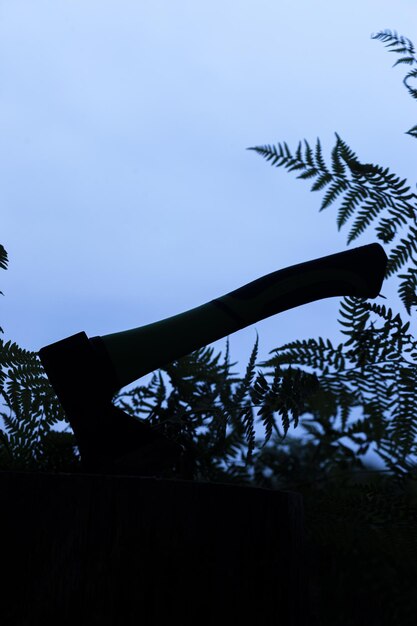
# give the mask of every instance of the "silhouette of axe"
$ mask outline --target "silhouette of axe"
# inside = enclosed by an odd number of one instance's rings
[[[374,298],[378,296],[385,275],[387,257],[381,245],[374,243],[295,265],[273,272],[209,302],[180,314],[139,328],[89,339],[84,331],[39,349],[39,356],[49,380],[60,401],[73,430],[80,453],[82,469],[87,472],[116,474],[125,473],[145,476],[162,474],[178,467],[187,451],[181,445],[166,438],[156,428],[112,405],[112,398],[117,391],[146,374],[215,341],[263,319],[289,309],[324,298],[339,296]]]

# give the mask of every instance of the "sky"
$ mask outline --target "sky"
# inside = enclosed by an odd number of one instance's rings
[[[417,7],[414,0],[364,0],[357,2],[256,0],[144,1],[112,0],[16,0],[0,3],[0,165],[1,241],[10,255],[9,269],[1,274],[1,325],[5,335],[31,351],[83,330],[90,336],[109,334],[147,324],[193,308],[275,270],[347,249],[347,229],[337,232],[335,208],[319,213],[321,194],[309,192],[309,184],[269,165],[247,147],[286,141],[293,148],[304,137],[313,144],[318,136],[328,154],[337,131],[362,160],[390,167],[392,171],[415,182],[415,140],[403,133],[416,123],[415,104],[402,86],[403,68],[391,69],[395,59],[371,34],[389,28],[417,42]],[[340,298],[331,298],[286,311],[230,336],[231,359],[238,362],[235,370],[243,373],[258,331],[260,360],[266,359],[271,350],[295,338],[327,337],[336,342],[342,339],[337,321]],[[394,278],[382,287],[390,306],[401,311]],[[354,247],[378,240],[371,230],[349,246]],[[223,352],[225,339],[213,345]]]

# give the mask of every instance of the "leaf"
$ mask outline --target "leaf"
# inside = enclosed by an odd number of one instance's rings
[[[405,133],[408,134],[412,136],[417,138],[417,125],[415,126],[414,126]]]
[[[396,61],[393,66],[394,67],[400,64],[405,64],[412,65],[415,61],[414,57],[410,56],[412,57],[404,57]]]
[[[8,256],[6,251],[3,245],[0,244],[0,268],[3,269],[7,269],[8,265]]]

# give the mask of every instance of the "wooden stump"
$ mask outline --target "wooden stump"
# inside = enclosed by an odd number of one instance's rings
[[[6,580],[1,586],[1,621],[6,626],[38,626],[48,623],[61,626],[164,626],[175,622],[184,625],[234,626],[254,623],[281,626],[305,626],[307,622],[307,585],[302,496],[296,493],[220,484],[107,475],[0,472],[0,529],[2,570]]]

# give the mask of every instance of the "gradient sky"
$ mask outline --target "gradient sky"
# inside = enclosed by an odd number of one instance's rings
[[[414,0],[364,0],[360,2],[256,0],[144,1],[110,0],[15,0],[0,3],[0,184],[2,215],[2,242],[10,256],[10,269],[2,274],[1,324],[7,337],[32,350],[82,330],[89,335],[103,335],[143,325],[197,306],[277,269],[346,249],[347,229],[337,232],[335,208],[318,214],[321,195],[309,192],[309,184],[270,166],[246,147],[285,140],[293,148],[303,137],[314,143],[319,135],[328,154],[337,131],[365,161],[379,163],[415,183],[415,141],[403,133],[416,123],[415,104],[402,86],[403,68],[390,68],[396,59],[371,34],[389,27],[417,42],[417,6]],[[262,360],[271,349],[296,338],[322,337],[340,340],[337,319],[339,298],[314,303],[280,314],[234,334],[230,339],[231,355],[243,372],[258,330]],[[396,280],[382,288],[392,307],[403,310],[395,298]],[[349,247],[377,241],[371,230]],[[224,339],[214,345],[224,349]]]

